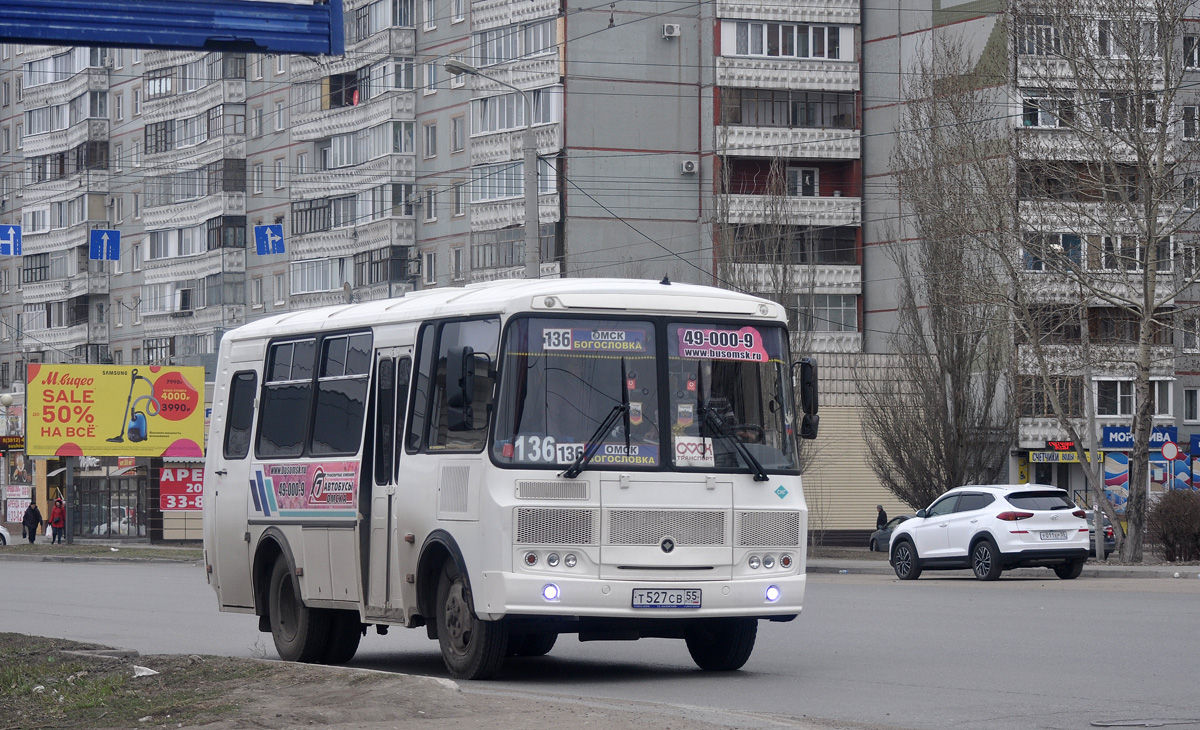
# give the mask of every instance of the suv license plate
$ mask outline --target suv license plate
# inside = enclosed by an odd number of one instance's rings
[[[1050,541],[1064,541],[1068,539],[1066,531],[1040,531],[1040,539]]]
[[[700,608],[702,591],[698,589],[670,589],[641,588],[632,590],[632,608]]]

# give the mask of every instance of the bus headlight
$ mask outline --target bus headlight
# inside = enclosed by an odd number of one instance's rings
[[[775,563],[774,557],[770,555],[766,555],[763,559],[763,567],[767,569],[773,568]]]
[[[760,558],[756,555],[751,555],[748,561],[748,564],[751,569],[758,569],[760,566]]]
[[[560,559],[557,553],[550,553],[547,557],[547,562],[548,566],[552,567],[556,567],[559,565]]]
[[[573,568],[577,563],[577,557],[572,553],[568,553],[564,558],[564,563],[565,567],[569,568]]]

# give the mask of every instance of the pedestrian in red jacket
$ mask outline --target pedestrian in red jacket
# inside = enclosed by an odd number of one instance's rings
[[[65,510],[62,498],[57,498],[51,511],[49,519],[49,524],[53,530],[51,543],[62,543],[62,538],[65,531]]]

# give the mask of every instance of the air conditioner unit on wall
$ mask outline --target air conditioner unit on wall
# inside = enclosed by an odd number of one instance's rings
[[[675,38],[680,36],[681,32],[681,28],[680,24],[668,23],[663,25],[662,38]]]
[[[689,175],[698,173],[699,169],[699,161],[692,159],[691,159],[681,161],[680,170],[681,174]]]

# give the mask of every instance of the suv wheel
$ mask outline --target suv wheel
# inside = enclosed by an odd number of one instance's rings
[[[898,540],[893,550],[892,561],[896,575],[901,580],[915,580],[920,577],[922,570],[919,564],[916,552],[911,542],[905,540]]]
[[[1002,571],[999,559],[999,552],[994,542],[989,538],[984,538],[974,545],[971,552],[971,564],[975,577],[982,581],[992,581],[998,579]]]
[[[1061,579],[1066,580],[1075,579],[1081,574],[1084,564],[1084,560],[1074,560],[1064,564],[1054,566],[1054,573]]]

